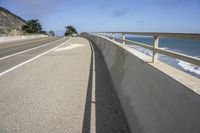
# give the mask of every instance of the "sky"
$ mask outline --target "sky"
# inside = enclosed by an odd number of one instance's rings
[[[47,31],[52,30],[57,34],[62,35],[65,30],[64,26],[72,25],[76,28],[78,32],[88,32],[111,31],[115,31],[152,32],[187,32],[200,33],[200,0],[0,0],[0,5],[26,20],[33,19],[39,19],[43,27],[43,29]]]

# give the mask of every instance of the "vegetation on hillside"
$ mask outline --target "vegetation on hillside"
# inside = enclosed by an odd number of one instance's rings
[[[0,6],[0,37],[3,36],[9,36],[22,35],[23,33],[21,29],[21,28],[25,23],[26,25],[26,21],[16,15],[8,10]]]
[[[0,12],[3,14],[8,14],[5,16],[9,15],[13,17],[13,20],[14,18],[19,20],[23,23],[26,23],[26,21],[20,17],[16,15],[8,10],[0,6]]]
[[[64,35],[66,36],[74,34],[78,34],[77,33],[76,29],[72,26],[67,26],[65,27],[66,31]]]
[[[42,27],[38,19],[30,19],[32,20],[28,20],[26,24],[26,25],[23,26],[22,29],[25,33],[39,33],[46,34],[46,32],[42,30]]]

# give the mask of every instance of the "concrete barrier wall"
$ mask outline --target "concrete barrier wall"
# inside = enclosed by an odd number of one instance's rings
[[[0,37],[0,43],[5,42],[10,42],[20,40],[34,39],[35,38],[47,37],[47,35],[43,35],[41,34],[39,35],[31,35],[17,36],[12,36],[4,37]]]
[[[117,92],[130,127],[133,133],[200,133],[200,96],[189,88],[184,85],[158,69],[146,62],[142,60],[132,53],[124,48],[116,44],[112,41],[101,37],[92,35],[84,34],[84,36],[95,42],[98,47],[102,53],[106,62]]]

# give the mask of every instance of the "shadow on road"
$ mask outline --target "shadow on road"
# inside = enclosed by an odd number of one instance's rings
[[[122,110],[121,107],[120,103],[114,89],[111,78],[107,69],[105,62],[101,53],[97,47],[94,43],[90,43],[91,47],[92,54],[91,58],[90,71],[88,84],[86,100],[85,105],[85,109],[83,122],[82,133],[90,133],[91,121],[91,104],[95,104],[96,132],[97,133],[128,133],[129,131],[128,125]],[[95,101],[92,101],[92,91],[95,91]],[[95,80],[95,85],[93,85],[93,80]],[[95,77],[93,77],[93,72],[95,75]],[[92,86],[96,86],[93,89]],[[96,90],[91,90],[94,89]]]

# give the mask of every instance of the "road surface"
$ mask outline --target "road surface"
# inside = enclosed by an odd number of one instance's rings
[[[34,56],[44,52],[45,51],[55,46],[61,42],[63,42],[67,39],[63,39],[63,40],[59,37],[46,37],[48,38],[43,38],[30,40],[20,41],[13,43],[15,42],[10,43],[0,44],[0,76],[7,70],[11,69],[12,67],[24,62],[29,59],[33,58]]]
[[[0,129],[0,133],[80,133],[125,133],[129,132],[128,124],[125,118],[115,91],[105,63],[103,58],[96,46],[85,38],[77,37],[72,37],[70,38],[44,38],[38,42],[21,42],[4,45],[0,45]]]

